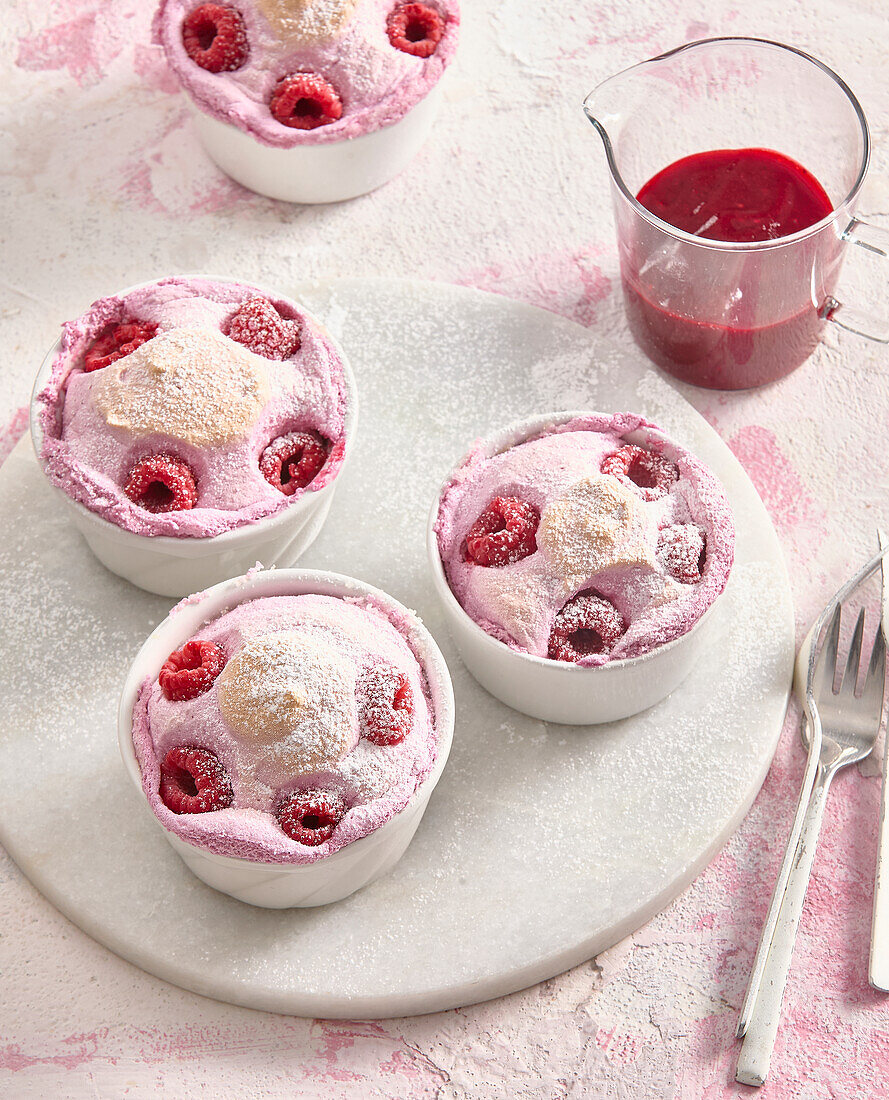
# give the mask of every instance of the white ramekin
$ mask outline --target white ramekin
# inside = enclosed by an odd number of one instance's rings
[[[515,710],[544,721],[576,725],[604,723],[626,718],[658,703],[680,685],[693,668],[713,622],[712,611],[720,602],[718,598],[688,632],[638,657],[616,660],[595,668],[547,659],[515,650],[483,630],[465,611],[449,586],[441,559],[435,529],[442,494],[468,456],[464,456],[444,481],[431,510],[427,527],[427,547],[433,583],[444,609],[451,636],[469,673],[489,692]],[[589,410],[543,414],[512,425],[485,441],[483,454],[488,458],[556,425],[591,414]],[[626,434],[627,441],[643,443],[658,432],[648,429]]]
[[[333,142],[305,143],[285,149],[264,145],[249,133],[208,114],[185,93],[200,138],[206,152],[222,171],[246,188],[271,198],[296,203],[317,204],[343,201],[369,192],[391,180],[407,166],[427,139],[438,111],[441,95],[440,80],[426,96],[396,123],[358,136]]]
[[[243,602],[262,597],[311,593],[346,597],[367,596],[411,624],[409,641],[427,676],[439,750],[431,771],[412,796],[405,808],[370,834],[313,863],[303,865],[268,863],[218,855],[184,841],[169,831],[152,815],[170,844],[196,876],[213,888],[247,903],[268,908],[317,906],[340,900],[391,870],[409,845],[447,761],[453,734],[455,712],[453,690],[446,662],[431,635],[413,613],[384,592],[358,580],[328,571],[276,569],[234,578],[201,593],[196,602],[181,605],[149,635],[130,667],[123,689],[118,715],[119,746],[127,772],[137,789],[142,792],[141,773],[132,741],[133,711],[139,688],[146,678],[155,678],[169,654],[183,645],[202,625]]]
[[[288,566],[294,563],[309,547],[320,532],[328,513],[338,481],[353,449],[358,413],[358,396],[354,378],[342,350],[325,330],[343,365],[346,393],[344,434],[345,444],[342,462],[334,479],[318,490],[307,492],[275,514],[212,537],[148,536],[130,532],[94,513],[53,483],[53,488],[95,556],[112,572],[143,589],[164,596],[181,597],[246,572],[256,564]],[[41,465],[43,435],[40,419],[41,406],[36,398],[48,383],[54,361],[61,345],[58,340],[42,363],[35,382],[30,404],[30,429],[34,450]],[[212,276],[185,276],[223,282],[239,281]],[[120,292],[123,296],[148,284],[140,284]],[[256,287],[273,298],[282,296]]]

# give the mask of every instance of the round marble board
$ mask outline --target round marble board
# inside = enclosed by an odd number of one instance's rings
[[[643,924],[689,884],[739,824],[763,781],[782,725],[793,660],[792,606],[781,550],[764,507],[736,459],[695,410],[636,353],[613,347],[567,319],[499,297],[443,284],[351,280],[297,287],[293,293],[328,324],[351,358],[361,396],[358,443],[322,534],[300,564],[350,573],[385,589],[419,612],[445,651],[454,678],[458,722],[451,757],[414,842],[393,873],[340,903],[315,910],[262,911],[216,893],[192,876],[171,849],[123,770],[116,743],[115,712],[124,672],[146,634],[165,616],[173,601],[144,593],[103,570],[70,527],[23,440],[0,470],[0,563],[6,594],[0,606],[0,838],[25,874],[67,917],[110,949],[156,976],[202,994],[259,1009],[309,1016],[367,1018],[424,1013],[496,997],[546,979],[600,952]],[[736,562],[706,656],[674,696],[638,717],[605,727],[552,727],[506,708],[476,685],[454,653],[427,577],[423,538],[427,513],[440,481],[473,439],[520,416],[562,408],[640,411],[698,453],[721,476],[739,527]]]

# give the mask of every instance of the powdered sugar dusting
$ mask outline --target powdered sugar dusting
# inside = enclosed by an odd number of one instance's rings
[[[129,355],[97,373],[90,397],[110,428],[119,428],[135,436],[165,435],[197,447],[218,446],[251,431],[270,396],[268,373],[262,360],[211,329],[174,329],[161,334]]]
[[[165,827],[216,852],[273,862],[311,862],[370,832],[403,808],[434,762],[438,745],[424,674],[405,637],[371,600],[302,595],[259,598],[239,605],[204,627],[196,637],[219,645],[229,660],[210,690],[192,700],[170,702],[151,679],[143,684],[134,716],[134,740],[148,800]],[[231,775],[235,797],[231,808],[208,815],[172,815],[158,798],[158,762],[168,750],[181,744],[197,745],[216,754]],[[343,796],[349,809],[328,840],[310,849],[282,834],[274,814],[291,791],[330,790]],[[382,687],[392,678],[405,680],[412,700],[401,741],[381,746],[360,735],[359,713],[365,700],[362,684],[371,673]]]
[[[227,664],[218,682],[218,701],[221,714],[244,744],[262,758],[261,767],[266,776],[271,768],[285,776],[301,776],[335,765],[354,745],[358,738],[354,719],[355,671],[330,645],[294,630],[277,632],[248,641]]]
[[[651,564],[648,530],[650,519],[638,498],[613,479],[594,475],[574,483],[547,508],[538,531],[538,544],[564,582],[565,591],[576,591],[592,577],[615,566],[643,566]]]
[[[74,499],[110,521],[139,534],[209,537],[272,515],[335,477],[345,457],[346,379],[341,356],[320,326],[289,299],[272,299],[271,305],[284,322],[299,322],[300,338],[289,358],[265,358],[224,335],[234,314],[261,292],[244,284],[172,277],[96,303],[81,317],[65,325],[47,384],[41,392],[42,457],[48,476]],[[157,452],[171,452],[188,465],[198,483],[196,508],[154,515],[130,501],[123,490],[135,462]],[[270,484],[260,471],[259,456],[270,442],[294,430],[318,431],[331,445],[322,467],[310,484],[286,493]],[[126,316],[157,325],[157,335],[130,354],[101,369],[86,373],[79,367],[97,335]]]
[[[626,630],[607,647],[581,655],[579,663],[591,665],[644,653],[688,631],[724,589],[733,558],[734,532],[730,510],[718,481],[706,467],[650,423],[631,414],[591,415],[585,418],[555,420],[548,429],[503,452],[481,444],[463,461],[443,490],[436,527],[439,549],[450,585],[467,613],[489,633],[511,646],[541,657],[551,655],[550,636],[560,610],[576,595],[589,588],[610,601],[626,621]],[[542,513],[537,538],[539,553],[499,568],[481,568],[460,553],[465,534],[492,496],[509,495],[530,501]],[[689,577],[689,569],[671,568],[658,554],[659,530],[679,524],[699,525],[707,542],[703,576]]]
[[[334,38],[340,35],[353,15],[359,0],[256,0],[257,6],[280,38],[297,43],[307,43]]]

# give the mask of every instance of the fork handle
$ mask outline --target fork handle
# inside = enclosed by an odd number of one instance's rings
[[[797,808],[761,935],[740,1013],[736,1033],[740,1039],[746,1034],[754,1011],[771,945],[773,941],[782,903],[796,858],[797,851],[818,770],[821,741],[820,721],[814,724],[809,722],[809,751]],[[804,724],[808,721],[806,714],[801,717]]]
[[[828,793],[836,769],[819,765],[794,856],[786,891],[780,906],[774,937],[764,966],[761,983],[738,1060],[736,1079],[741,1084],[760,1086],[765,1081],[778,1028],[782,1001]]]

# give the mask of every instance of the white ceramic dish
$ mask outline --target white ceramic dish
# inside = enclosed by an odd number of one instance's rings
[[[396,123],[351,139],[313,144],[304,144],[285,149],[264,145],[247,132],[207,114],[185,93],[199,136],[206,152],[222,171],[248,189],[271,198],[296,203],[314,204],[338,202],[356,197],[378,188],[399,174],[415,156],[428,137],[437,114],[441,98],[440,80],[421,101]]]
[[[644,924],[687,886],[739,825],[763,781],[783,724],[794,652],[792,607],[782,552],[766,511],[738,461],[703,418],[628,344],[624,349],[559,316],[497,296],[438,283],[353,280],[297,288],[298,296],[362,363],[363,431],[327,523],[300,565],[360,576],[418,612],[450,663],[457,703],[458,730],[447,765],[410,847],[392,872],[333,906],[277,910],[249,907],[200,883],[172,850],[122,768],[114,730],[123,674],[151,629],[167,615],[171,602],[141,591],[103,570],[61,512],[25,441],[0,470],[0,569],[11,597],[0,602],[0,840],[35,886],[78,927],[149,973],[194,991],[257,1009],[328,1018],[376,1018],[442,1010],[509,993],[584,962]],[[679,692],[631,720],[589,728],[549,726],[506,707],[479,686],[459,660],[429,575],[424,540],[428,504],[464,443],[534,408],[635,408],[701,457],[722,480],[738,524],[737,558],[714,640]],[[51,670],[53,691],[34,691]]]
[[[97,558],[106,568],[141,588],[160,595],[182,597],[246,572],[259,560],[264,566],[293,564],[311,545],[326,520],[339,480],[352,453],[358,417],[358,396],[355,381],[345,356],[333,340],[342,361],[346,387],[345,437],[346,443],[342,464],[335,478],[320,489],[306,493],[274,515],[209,538],[145,536],[125,530],[93,512],[54,485],[52,490]],[[47,384],[60,344],[58,340],[42,362],[33,388],[30,405],[30,431],[34,449],[39,461],[43,437],[37,396]],[[184,276],[207,278],[220,282],[235,281],[216,276]],[[145,284],[139,284],[119,292],[125,295]],[[272,297],[281,296],[261,287],[256,288]]]
[[[486,632],[467,615],[449,586],[439,552],[435,530],[442,493],[465,462],[466,455],[453,468],[441,486],[429,514],[426,537],[427,551],[433,583],[446,615],[449,629],[465,666],[485,689],[515,710],[544,721],[577,725],[611,722],[632,716],[658,703],[678,687],[693,668],[709,636],[711,621],[721,602],[720,597],[687,633],[639,657],[613,661],[599,667],[585,668],[516,651]],[[485,439],[485,457],[496,455],[552,426],[588,415],[589,410],[542,414],[522,420]],[[643,444],[658,432],[649,429],[625,435],[628,442]]]
[[[202,625],[245,601],[270,596],[314,593],[344,597],[369,596],[398,616],[412,620],[410,639],[428,679],[439,747],[433,768],[404,809],[373,832],[321,860],[305,865],[265,863],[218,855],[182,840],[158,823],[166,838],[194,874],[217,890],[250,904],[271,908],[323,905],[343,899],[392,869],[404,853],[415,832],[448,757],[454,728],[454,695],[446,663],[430,634],[409,610],[380,590],[355,579],[324,571],[284,569],[236,577],[201,593],[197,600],[178,607],[150,635],[135,658],[126,679],[118,711],[118,743],[127,771],[137,790],[142,791],[141,773],[135,754],[132,737],[133,709],[138,691],[145,678],[155,678],[170,653],[180,648]]]

